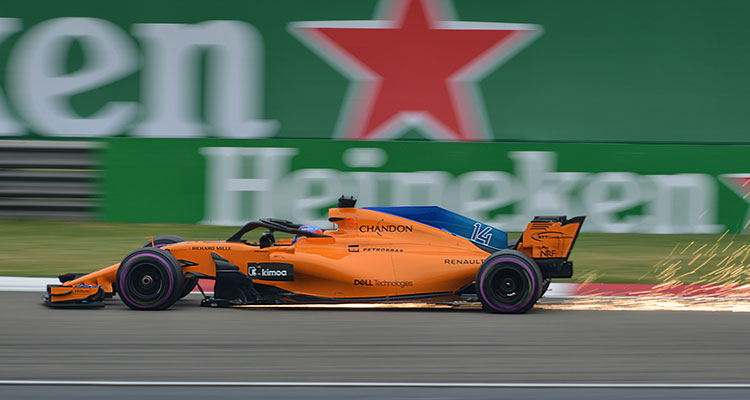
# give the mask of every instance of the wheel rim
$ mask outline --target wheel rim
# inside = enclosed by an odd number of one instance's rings
[[[504,304],[515,304],[526,299],[529,289],[528,279],[525,278],[521,271],[515,268],[502,266],[497,268],[489,278],[490,292],[497,301]]]
[[[157,266],[149,262],[142,262],[132,267],[127,280],[128,291],[134,299],[140,303],[151,303],[161,299],[165,288],[165,278]]]
[[[143,248],[131,253],[120,265],[117,271],[117,281],[118,293],[126,305],[133,309],[152,310],[167,308],[175,302],[182,289],[182,274],[177,261],[166,251],[154,248],[150,249]]]

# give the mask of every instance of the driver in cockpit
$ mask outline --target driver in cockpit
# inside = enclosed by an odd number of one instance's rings
[[[298,228],[298,230],[315,233],[319,234],[323,234],[323,229],[317,226],[311,225],[303,225]],[[302,235],[296,234],[292,240],[292,244],[296,243],[296,241],[300,238],[304,236]]]

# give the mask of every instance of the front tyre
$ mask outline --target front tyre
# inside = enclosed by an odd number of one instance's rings
[[[116,275],[116,285],[121,300],[130,308],[136,310],[159,310],[168,308],[179,299],[183,291],[184,277],[179,263],[168,251],[151,247],[136,250],[131,253],[121,262]]]
[[[543,284],[542,275],[534,260],[523,253],[515,250],[502,250],[488,257],[480,267],[478,271],[476,280],[477,294],[485,311],[495,313],[524,313],[532,307],[541,295],[541,291]]]
[[[186,241],[185,239],[180,236],[174,235],[161,235],[156,237],[151,241],[146,242],[143,247],[145,248],[149,247],[153,247],[160,248],[169,245]],[[180,298],[184,297],[191,293],[196,286],[198,282],[198,277],[184,277],[183,288]]]

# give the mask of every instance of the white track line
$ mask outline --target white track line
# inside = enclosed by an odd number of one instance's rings
[[[750,300],[750,297],[704,297],[682,296],[610,296],[588,295],[579,296],[575,294],[578,284],[572,283],[557,283],[553,282],[544,296],[545,299],[599,299],[603,300],[614,299],[636,299],[647,300],[670,299],[712,300],[728,299],[742,301]],[[47,284],[60,284],[58,278],[48,277],[28,277],[0,276],[0,292],[45,292]],[[214,294],[210,291],[205,291],[206,294]],[[197,289],[192,293],[200,293]]]
[[[33,291],[46,292],[46,284],[60,284],[58,278],[46,277],[24,277],[0,276],[0,291],[22,292]]]
[[[616,300],[628,300],[626,299],[635,300],[694,300],[698,301],[715,300],[729,300],[746,301],[750,300],[750,297],[704,297],[682,296],[611,296],[587,295],[579,296],[575,295],[576,296],[559,296],[556,298],[565,299],[593,299]],[[546,293],[543,298],[547,298]]]
[[[57,386],[145,386],[149,387],[162,386],[246,387],[385,387],[408,388],[546,388],[593,388],[634,389],[638,388],[649,389],[750,389],[750,383],[457,383],[401,382],[315,382],[293,381],[288,382],[278,381],[250,381],[246,382],[236,381],[219,382],[205,381],[102,381],[82,380],[78,381],[68,380],[0,380],[0,385]]]
[[[0,292],[5,291],[17,292],[32,291],[45,292],[47,284],[60,284],[58,278],[52,277],[27,277],[5,276],[0,276]],[[552,282],[545,297],[555,298],[553,297],[567,297],[575,294],[576,284],[572,283],[560,283]]]

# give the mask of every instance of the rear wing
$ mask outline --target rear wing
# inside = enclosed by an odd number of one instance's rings
[[[522,236],[517,244],[516,249],[527,254],[535,259],[560,258],[567,260],[585,219],[585,217],[581,216],[568,219],[564,216],[537,216],[528,224]]]
[[[544,259],[561,259],[567,261],[574,244],[586,217],[577,217],[569,219],[563,216],[555,217],[536,217],[528,224],[516,246],[516,250],[522,251],[537,260]]]
[[[568,219],[564,216],[536,216],[528,225],[516,245],[516,249],[532,257],[540,268],[544,278],[570,278],[573,274],[573,263],[568,258],[585,219],[583,216]]]

